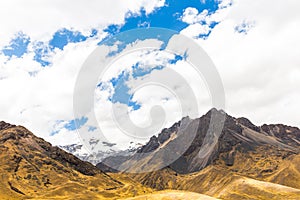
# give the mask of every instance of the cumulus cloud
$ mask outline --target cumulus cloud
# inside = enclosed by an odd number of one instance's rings
[[[208,36],[213,28],[215,27],[215,24],[222,22],[226,17],[231,8],[232,2],[231,0],[222,0],[224,1],[220,1],[218,5],[218,9],[213,12],[209,12],[207,9],[203,10],[200,14],[197,8],[189,7],[185,9],[182,16],[181,15],[181,20],[189,24],[189,26],[182,30],[181,33],[185,35],[196,39],[202,36]],[[207,37],[203,37],[201,38],[205,38]]]
[[[0,36],[1,37],[0,46],[4,46],[8,44],[11,39],[21,32],[30,37],[30,42],[27,49],[22,47],[25,54],[19,57],[14,56],[10,57],[0,54],[0,68],[1,72],[0,79],[0,87],[3,94],[0,107],[2,111],[0,115],[1,119],[16,124],[20,124],[25,126],[38,135],[56,144],[61,144],[78,142],[79,138],[75,136],[76,130],[69,130],[63,126],[74,118],[73,113],[73,91],[77,75],[82,64],[90,53],[96,48],[98,42],[107,35],[102,31],[107,25],[114,24],[123,24],[127,15],[138,15],[142,9],[148,14],[154,11],[155,9],[164,5],[164,0],[150,1],[123,1],[115,0],[107,2],[101,1],[89,1],[88,3],[84,1],[43,1],[43,2],[32,0],[25,2],[23,1],[13,0],[11,1],[1,1],[0,6],[0,22],[2,25]],[[67,29],[79,31],[84,35],[91,35],[91,28],[99,30],[97,38],[87,38],[86,42],[76,43],[69,43],[62,49],[55,49],[47,54],[47,60],[51,61],[51,66],[46,67],[42,67],[40,62],[36,62],[34,51],[38,41],[43,41],[46,49],[48,48],[47,43],[52,37],[54,33],[61,29]],[[55,132],[54,136],[49,136]]]
[[[0,46],[7,45],[14,34],[21,30],[30,37],[33,42],[28,45],[29,51],[19,58],[15,57],[10,58],[0,53],[0,89],[2,93],[0,107],[1,111],[0,116],[1,120],[26,126],[36,134],[56,144],[76,143],[80,140],[75,130],[68,130],[64,125],[74,118],[73,113],[73,95],[74,85],[80,68],[85,59],[95,48],[100,39],[106,36],[101,30],[109,24],[123,24],[126,16],[137,15],[143,7],[147,15],[163,5],[165,1],[130,1],[116,0],[104,2],[93,0],[88,3],[81,1],[21,1],[14,0],[0,2],[1,39]],[[270,0],[260,1],[246,0],[233,2],[229,0],[223,0],[219,5],[219,9],[212,13],[201,11],[191,7],[184,10],[181,20],[190,25],[180,32],[193,38],[205,49],[214,62],[218,69],[224,84],[227,100],[227,111],[234,116],[247,116],[257,124],[278,122],[300,126],[297,114],[300,109],[298,88],[300,84],[299,51],[300,42],[299,38],[300,32],[298,27],[300,23],[299,2],[291,0],[279,0],[275,2]],[[136,111],[121,103],[116,103],[120,110],[127,109],[133,122],[141,126],[149,124],[149,109],[155,105],[161,105],[169,113],[165,127],[180,119],[181,115],[177,100],[172,94],[154,87],[145,88],[133,94],[133,100],[144,106]],[[34,40],[48,41],[56,31],[62,28],[68,28],[78,30],[87,35],[95,27],[99,30],[97,41],[93,38],[89,38],[85,41],[80,43],[68,43],[63,50],[55,48],[49,57],[52,65],[48,67],[42,67],[40,63],[34,61]],[[112,102],[107,100],[112,95],[113,89],[101,93],[100,103],[96,104],[95,109],[98,113],[100,124],[111,141],[124,143],[129,142],[128,136],[120,137],[117,132],[111,116]],[[171,68],[187,80],[197,97],[201,112],[206,112],[211,106],[210,97],[205,85],[190,68],[186,68],[186,62],[178,61]],[[116,68],[112,68],[107,77],[103,77],[103,81],[108,81],[112,75],[119,74],[124,63],[134,64],[136,60],[135,55],[128,55]],[[174,87],[182,84],[168,76],[168,71],[160,70],[150,74],[148,78],[159,74],[174,83]],[[132,86],[142,84],[142,79],[129,79],[128,84]],[[154,62],[157,55],[148,54],[149,57],[138,56],[143,60]],[[95,125],[89,121],[83,129],[88,133],[88,127]],[[50,133],[59,129],[59,134],[50,137]],[[156,41],[147,41],[153,44],[161,45]],[[204,40],[198,35],[207,35]],[[163,94],[164,98],[155,98]]]
[[[198,9],[190,7],[189,7],[187,8],[186,8],[184,12],[182,18],[181,16],[181,20],[189,24],[199,23],[200,22],[204,22],[206,17],[207,17],[208,13],[208,10],[205,10],[200,13],[199,13]]]
[[[86,58],[96,46],[95,41],[87,41],[89,42],[74,44],[69,44],[64,51],[57,51],[53,58],[53,67],[42,68],[38,63],[33,61],[32,54],[27,54],[21,58],[13,59],[7,62],[2,54],[3,61],[1,64],[1,72],[5,72],[4,77],[1,81],[0,87],[2,92],[6,94],[1,98],[1,119],[5,120],[12,123],[21,124],[27,127],[39,135],[47,138],[52,131],[56,120],[69,120],[73,118],[73,107],[72,103],[74,86],[79,69]],[[30,72],[37,72],[33,76]],[[68,138],[72,139],[71,133]]]
[[[63,1],[57,0],[43,0],[45,1],[31,0],[26,1],[18,0],[12,0],[8,1],[0,1],[0,19],[1,29],[0,38],[1,36],[0,46],[7,44],[13,35],[21,30],[35,40],[49,40],[54,32],[62,28],[73,28],[84,33],[89,34],[91,28],[96,28],[100,29],[111,24],[124,24],[125,16],[129,15],[138,15],[143,7],[147,14],[153,12],[155,8],[163,6],[165,2],[164,0],[157,0],[153,1],[143,0],[112,0],[108,1],[90,0],[88,3],[83,0],[75,0],[77,1],[67,0]]]
[[[211,106],[209,94],[200,74],[184,60],[174,60],[174,55],[164,51],[156,50],[142,50],[130,53],[120,57],[112,64],[106,73],[101,81],[107,81],[104,88],[96,90],[95,98],[95,111],[98,123],[102,129],[104,136],[109,139],[109,142],[128,144],[132,141],[137,142],[146,142],[151,135],[156,134],[165,127],[169,127],[175,122],[188,115],[191,117],[199,117],[199,113],[206,112]],[[125,102],[117,102],[113,104],[109,99],[116,92],[110,81],[111,77],[116,77],[124,71],[130,75],[124,84],[128,85],[129,90],[119,92],[129,92],[132,97],[132,101],[137,102],[142,108],[134,110]],[[184,98],[189,96],[187,93],[188,89],[187,86],[191,87],[192,91],[196,98],[194,101],[198,104],[199,109],[186,111],[186,107],[193,105],[190,101],[194,99]],[[131,66],[135,66],[138,62],[141,72],[149,71],[142,76],[134,76],[134,72]],[[155,43],[155,39],[136,42],[135,45],[141,47],[149,42]],[[157,112],[153,112],[152,108],[157,108],[158,105],[165,113]],[[165,66],[153,71],[149,70],[159,66]],[[130,121],[133,125],[129,127],[128,116]],[[161,42],[156,41],[159,47]],[[128,45],[128,51],[132,45]],[[153,123],[152,127],[147,127]]]
[[[300,84],[299,73],[299,65],[300,61],[299,52],[300,39],[299,41],[300,30],[296,24],[300,24],[300,13],[298,12],[300,5],[299,1],[288,1],[280,0],[275,2],[270,0],[254,3],[254,1],[242,0],[244,1],[235,1],[232,7],[228,8],[229,12],[224,16],[222,21],[213,29],[210,35],[206,40],[198,39],[199,44],[206,50],[215,63],[223,80],[226,92],[227,100],[227,109],[230,114],[237,116],[246,116],[253,120],[256,124],[269,123],[283,123],[298,126],[300,126],[297,115],[300,110],[300,104],[296,103],[299,96],[298,88]],[[243,26],[248,30],[246,36],[243,31],[236,31],[236,27],[246,22],[250,22],[250,25]]]

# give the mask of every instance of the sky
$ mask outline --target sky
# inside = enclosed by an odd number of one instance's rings
[[[300,73],[300,12],[300,2],[296,0],[261,1],[257,0],[114,0],[107,1],[95,0],[85,1],[29,0],[2,0],[0,4],[0,88],[1,94],[0,119],[13,124],[23,125],[36,134],[57,145],[71,144],[81,142],[77,131],[91,133],[100,128],[92,123],[89,116],[74,116],[73,105],[74,87],[82,66],[88,57],[97,47],[106,45],[110,48],[116,48],[110,56],[115,56],[126,49],[130,43],[166,45],[171,41],[171,35],[155,40],[139,35],[121,42],[115,41],[111,46],[106,44],[112,37],[125,31],[155,27],[170,29],[188,37],[203,48],[213,62],[223,82],[226,100],[225,109],[230,115],[249,118],[256,125],[279,123],[300,127],[298,113],[300,109],[299,99]],[[98,124],[103,130],[110,143],[117,143],[126,148],[133,137],[122,136],[113,120],[111,107],[128,111],[130,119],[136,124],[142,127],[151,124],[150,108],[159,104],[167,113],[161,126],[168,127],[183,117],[175,95],[171,92],[153,85],[134,92],[132,88],[142,84],[145,80],[157,77],[167,77],[173,81],[173,87],[183,84],[168,75],[169,68],[174,70],[188,81],[198,100],[199,114],[191,113],[192,117],[198,117],[205,113],[212,107],[211,98],[203,79],[196,77],[183,55],[176,55],[159,50],[155,51],[142,50],[120,58],[112,64],[106,74],[95,85],[94,107]],[[136,139],[142,143],[147,137]]]

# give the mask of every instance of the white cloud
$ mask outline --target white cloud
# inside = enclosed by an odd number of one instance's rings
[[[107,90],[96,90],[94,110],[97,118],[97,122],[101,128],[104,135],[111,143],[118,143],[118,146],[124,148],[132,141],[136,142],[146,142],[150,136],[157,133],[165,127],[170,127],[174,122],[179,121],[182,117],[186,116],[186,109],[184,114],[182,109],[194,105],[190,102],[194,100],[186,97],[190,97],[187,86],[191,86],[192,92],[196,98],[195,102],[198,104],[198,110],[188,111],[190,117],[198,117],[212,107],[210,96],[202,77],[198,72],[185,61],[179,61],[175,64],[169,64],[168,61],[174,59],[174,55],[167,52],[143,50],[130,52],[132,46],[128,45],[126,49],[130,51],[126,56],[118,56],[118,59],[114,61],[103,76],[102,81],[108,81],[113,77],[117,77],[123,70],[132,71],[131,66],[139,61],[139,68],[147,69],[158,66],[165,66],[166,68],[154,71],[150,74],[136,79],[130,77],[126,84],[130,89],[130,93],[134,94],[132,100],[143,106],[139,109],[135,110],[122,103],[115,103],[115,112],[112,111],[113,104],[107,100],[114,88],[112,87]],[[142,47],[150,42],[152,45],[157,43],[158,48],[161,43],[155,40],[146,40],[135,43],[134,47]],[[166,117],[160,113],[151,113],[151,109],[157,106],[159,106],[164,110]],[[154,126],[141,132],[139,128],[145,128],[151,124],[155,120],[160,122],[158,128]],[[130,118],[130,122],[138,128],[136,128],[128,125],[126,116]],[[127,134],[126,130],[131,130]],[[135,135],[135,137],[129,134]]]
[[[96,46],[96,41],[88,41],[84,43],[70,44],[65,47],[64,51],[57,51],[53,58],[53,66],[43,68],[38,64],[32,60],[33,55],[27,53],[21,58],[12,59],[8,62],[5,57],[1,63],[1,72],[6,72],[5,79],[1,80],[0,85],[1,91],[6,94],[2,96],[0,106],[2,111],[0,118],[9,122],[26,126],[35,133],[43,137],[48,137],[52,130],[56,120],[68,120],[73,119],[73,93],[76,77],[82,64],[86,58]],[[39,71],[34,77],[29,75],[28,71]]]
[[[0,118],[11,123],[24,125],[36,134],[48,140],[57,144],[73,143],[80,139],[73,134],[77,131],[72,131],[62,128],[56,136],[48,136],[51,132],[56,130],[57,120],[63,120],[67,121],[73,119],[73,93],[75,81],[80,68],[82,64],[90,53],[95,49],[99,40],[105,36],[101,29],[110,24],[121,24],[125,22],[125,16],[138,14],[142,8],[149,14],[155,9],[164,5],[164,0],[150,1],[145,0],[127,1],[120,0],[104,1],[92,0],[88,2],[82,0],[74,1],[61,1],[51,0],[39,1],[33,0],[25,1],[14,0],[10,1],[0,1],[0,7],[1,39],[0,46],[7,45],[12,37],[20,31],[30,36],[31,42],[28,47],[29,51],[20,58],[13,57],[9,58],[0,53],[0,87],[1,91],[6,95],[2,96],[0,107],[1,111]],[[89,38],[87,41],[75,44],[69,43],[62,51],[57,49],[49,55],[52,65],[44,68],[33,59],[34,55],[32,51],[36,41],[46,41],[50,39],[54,32],[62,28],[67,28],[80,31],[84,34],[89,35],[90,28],[98,28],[98,34],[97,41]]]
[[[195,8],[190,7],[186,8],[181,18],[182,21],[187,23],[191,25],[181,31],[181,35],[182,34],[192,38],[198,38],[200,34],[201,35],[208,35],[209,33],[212,29],[211,25],[214,23],[218,23],[224,20],[229,12],[230,12],[231,8],[232,1],[230,0],[224,0],[219,2],[218,9],[210,14],[207,10],[203,10],[201,13]]]
[[[27,0],[29,1],[18,0],[0,1],[0,18],[1,30],[0,37],[1,39],[0,46],[6,45],[16,32],[22,31],[34,40],[49,40],[53,33],[62,28],[72,28],[87,33],[92,28],[96,28],[100,29],[110,24],[120,24],[124,23],[124,18],[129,12],[133,14],[138,14],[143,7],[148,15],[150,13],[156,8],[164,5],[164,0],[157,0],[153,1],[143,0],[111,0],[107,1],[91,0],[87,2],[83,0],[78,0],[74,1],[70,0],[45,0],[41,1],[37,0]]]
[[[198,23],[204,21],[208,14],[208,11],[206,10],[202,11],[199,15],[199,11],[195,8],[189,7],[187,8],[186,8],[184,12],[182,17],[181,18],[182,21],[187,23],[190,24]]]
[[[227,109],[232,115],[250,117],[256,124],[269,123],[283,123],[293,125],[300,126],[298,119],[298,111],[300,111],[300,105],[297,101],[299,94],[300,78],[299,80],[300,62],[299,52],[300,40],[299,38],[300,32],[299,26],[300,22],[300,2],[291,0],[289,1],[279,0],[275,2],[270,0],[262,1],[245,0],[234,2],[233,6],[228,9],[227,15],[223,15],[223,20],[213,29],[211,34],[206,40],[198,39],[199,43],[208,53],[215,63],[223,80],[226,92],[227,100]],[[235,31],[235,27],[245,22],[252,22],[252,26],[248,31],[248,35],[240,34]]]
[[[198,38],[200,34],[207,35],[211,29],[208,25],[202,25],[198,23],[194,24],[193,24],[189,26],[183,30],[182,29],[181,34],[185,35],[192,38]]]
[[[205,40],[198,39],[199,44],[206,50],[216,65],[223,80],[227,98],[227,109],[231,115],[248,117],[257,124],[278,122],[300,126],[297,111],[300,111],[299,97],[300,75],[299,39],[300,31],[300,2],[293,0],[264,1],[242,0],[234,3],[232,8],[227,7],[230,1],[224,1],[218,10],[214,13],[209,15],[205,12],[199,14],[197,10],[189,7],[182,19],[191,25],[181,32],[190,37],[208,33],[210,29],[205,25],[199,25],[200,21],[204,20],[209,24],[213,22],[220,22],[212,31],[211,35]],[[0,90],[2,94],[0,107],[1,111],[0,116],[1,120],[26,126],[35,133],[55,143],[70,143],[78,141],[74,131],[69,131],[63,128],[59,134],[49,138],[49,134],[53,129],[56,120],[73,120],[73,94],[74,84],[79,70],[86,57],[96,48],[96,41],[88,40],[81,43],[66,45],[63,51],[57,49],[53,54],[52,60],[53,66],[44,68],[34,61],[32,53],[27,53],[21,58],[13,58],[9,60],[4,55],[0,55]],[[125,1],[117,0],[102,2],[94,0],[88,3],[81,1],[32,1],[15,1],[1,1],[0,6],[1,39],[0,46],[7,43],[14,33],[21,30],[32,38],[41,40],[49,39],[54,32],[63,27],[71,27],[77,30],[87,31],[92,27],[100,28],[111,23],[124,23],[124,17],[129,10],[134,14],[138,13],[141,7],[145,7],[146,12],[150,13],[155,7],[164,5],[164,1]],[[149,109],[154,105],[160,103],[170,112],[178,109],[176,98],[169,95],[168,105],[164,105],[159,99],[149,100],[154,93],[149,89],[144,91],[139,91],[134,98],[144,104],[145,108],[131,113],[132,120],[141,125],[148,121],[138,116],[149,116]],[[189,81],[200,103],[200,110],[204,112],[209,109],[210,101],[205,85],[195,77],[195,73],[186,69],[184,62],[179,62],[172,68]],[[106,128],[106,132],[112,140],[127,141],[127,137],[121,137],[115,132],[116,128],[106,113],[111,113],[111,102],[104,101],[96,107],[100,113],[105,114],[100,120]],[[237,33],[233,28],[244,22],[255,22],[254,26],[249,29],[247,35]],[[169,117],[170,121],[176,121],[180,113]],[[133,62],[134,58],[128,56],[126,62]],[[115,68],[111,74],[119,72],[121,68]],[[34,76],[30,76],[29,72],[39,72]],[[174,79],[174,85],[181,85]],[[103,37],[101,30],[99,37]],[[65,138],[64,142],[58,138]],[[170,78],[167,74],[161,75]],[[156,93],[162,92],[157,89]]]

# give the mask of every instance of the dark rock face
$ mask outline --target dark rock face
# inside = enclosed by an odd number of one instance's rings
[[[263,124],[265,125],[261,126],[262,131],[266,132],[268,135],[273,136],[274,136],[282,141],[286,144],[290,145],[291,146],[296,146],[294,147],[300,146],[300,129],[296,127],[293,127],[281,124],[273,124],[269,125]]]
[[[99,170],[100,169],[105,172],[110,172],[115,173],[119,171],[111,167],[109,167],[114,165],[114,163],[119,163],[117,164],[121,163],[126,162],[127,158],[126,156],[112,156],[114,157],[109,157],[109,159],[105,160],[104,158],[104,161],[97,164],[96,166]],[[106,165],[109,164],[110,166]]]
[[[15,125],[12,125],[3,121],[0,121],[0,130],[4,130],[10,128],[15,127]]]
[[[157,137],[156,136],[152,136],[150,139],[150,141],[140,149],[139,148],[138,153],[148,153],[153,151],[159,147],[160,145]]]
[[[167,129],[164,130],[166,131],[161,131],[163,132],[159,134],[158,137],[158,141],[161,145],[162,144],[170,138],[172,132]]]
[[[235,118],[215,109],[214,108],[200,118],[191,121],[198,126],[196,135],[191,144],[187,149],[184,154],[179,157],[176,161],[169,165],[170,168],[175,171],[183,174],[198,171],[209,165],[221,160],[228,166],[233,166],[235,162],[235,157],[238,152],[243,153],[259,151],[259,147],[280,148],[292,154],[300,150],[300,132],[298,128],[290,127],[282,125],[264,125],[260,127],[256,126],[249,120],[245,118]],[[178,130],[182,121],[176,123],[171,127],[167,129],[163,129],[161,133],[157,137],[153,136],[146,145],[145,145],[136,153],[145,153],[152,152],[164,145],[163,148],[166,148],[175,144],[182,144],[174,141],[183,139],[178,136]],[[224,126],[216,142],[215,135],[214,126],[218,126],[217,122],[211,127],[211,123],[212,115],[216,115],[225,116]],[[116,163],[120,163],[120,159],[109,157],[104,160],[111,164]],[[169,141],[172,133],[177,135],[176,139]],[[121,162],[125,162],[130,158],[122,157]],[[101,167],[101,163],[97,166],[105,171],[106,169]],[[175,154],[176,151],[176,146],[172,148]],[[161,159],[167,159],[167,155]],[[269,136],[273,137],[271,140]],[[208,148],[203,150],[202,148]],[[186,129],[188,132],[189,128]]]
[[[256,126],[249,120],[247,118],[241,117],[242,118],[237,118],[236,120],[238,123],[251,129],[258,132],[260,131],[260,128]]]
[[[163,129],[158,135],[158,137],[154,136],[151,137],[148,143],[140,148],[137,152],[138,153],[147,153],[152,152],[157,149],[160,145],[165,143],[168,139],[170,139],[172,133],[176,132],[178,129],[180,125],[180,122],[176,122],[172,127]]]

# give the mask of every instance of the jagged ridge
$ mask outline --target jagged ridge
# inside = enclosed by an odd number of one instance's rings
[[[223,111],[213,109],[198,119],[191,120],[189,126],[197,125],[197,133],[190,146],[183,155],[179,157],[176,161],[172,163],[169,167],[179,173],[189,173],[201,170],[203,168],[216,162],[222,162],[229,166],[233,166],[235,160],[236,154],[241,153],[256,152],[261,150],[261,148],[266,147],[275,152],[279,157],[283,158],[299,152],[300,136],[300,131],[298,128],[281,125],[270,125],[256,126],[249,120],[245,118],[235,118],[227,114]],[[182,140],[182,137],[178,136],[178,133],[182,120],[167,129],[163,129],[158,136],[152,136],[147,144],[137,151],[136,155],[130,157],[126,156],[110,157],[106,158],[103,163],[100,163],[96,166],[106,171],[116,171],[106,166],[107,162],[111,166],[116,166],[121,165],[128,160],[136,159],[140,153],[156,153],[158,149],[165,148],[174,144],[180,144],[180,142],[176,142],[176,140]],[[219,138],[215,138],[214,133],[216,125],[215,125],[210,128],[211,118],[212,115],[225,116],[224,126]],[[190,126],[185,129],[185,134],[189,134]],[[175,145],[172,150],[175,154],[177,148]],[[177,136],[170,140],[173,133]],[[199,156],[200,153],[204,154],[206,156]],[[203,152],[203,145],[206,149]],[[161,156],[163,160],[165,156]]]

